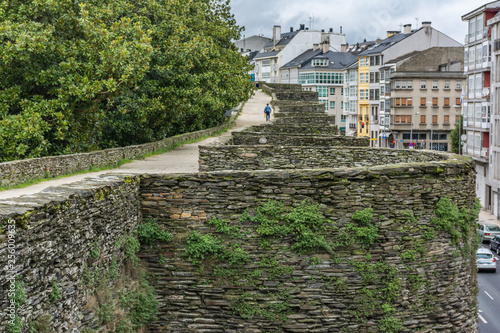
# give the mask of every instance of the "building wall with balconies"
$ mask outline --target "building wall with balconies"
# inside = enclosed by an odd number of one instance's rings
[[[462,20],[468,25],[468,32],[465,39],[464,61],[465,59],[466,88],[464,92],[464,127],[466,131],[466,138],[463,151],[466,155],[472,156],[476,164],[477,180],[476,194],[479,198],[484,209],[498,217],[500,213],[498,208],[500,203],[498,186],[499,182],[494,176],[500,176],[498,171],[500,159],[497,155],[495,145],[496,141],[495,136],[496,113],[498,113],[498,90],[500,83],[498,72],[500,63],[499,52],[500,43],[494,42],[500,39],[498,24],[499,19],[500,1],[487,3],[462,16]]]
[[[490,97],[491,107],[489,117],[487,124],[490,126],[489,131],[489,148],[483,152],[488,154],[488,165],[487,174],[484,178],[484,184],[478,184],[485,195],[483,207],[487,208],[495,216],[500,217],[500,13],[486,22],[490,28],[493,48],[491,58],[491,88]]]

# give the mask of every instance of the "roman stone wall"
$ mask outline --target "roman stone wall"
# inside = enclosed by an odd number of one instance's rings
[[[285,101],[273,100],[272,105],[281,113],[314,113],[325,114],[325,105],[316,101],[312,102],[307,102]],[[275,113],[276,118],[280,113]]]
[[[226,142],[233,145],[258,145],[260,140],[265,137],[266,143],[271,145],[292,146],[350,146],[365,147],[369,146],[369,138],[363,138],[340,136],[329,136],[307,135],[309,136],[286,134],[267,134],[256,132],[243,131],[239,132],[232,132],[232,139]]]
[[[391,165],[405,163],[439,161],[447,158],[445,155],[428,151],[383,149],[374,149],[358,147],[309,147],[261,145],[257,146],[199,146],[199,161],[200,171],[235,170],[295,169],[343,168],[357,166]]]
[[[309,135],[316,135],[320,136],[324,135],[329,136],[333,136],[338,134],[338,127],[335,125],[319,124],[315,123],[292,125],[294,124],[281,124],[272,123],[258,126],[253,126],[244,130],[250,132],[257,132],[262,134],[279,135],[289,135],[289,134],[306,136]]]
[[[278,91],[274,92],[275,95],[278,100],[290,100],[306,102],[311,102],[318,103],[318,94],[317,92],[309,91],[291,91],[281,90],[283,91]]]
[[[323,114],[314,114],[308,113],[301,117],[295,117],[293,113],[284,113],[280,112],[274,114],[273,124],[278,125],[293,126],[297,126],[307,124],[315,125],[319,127],[328,126],[335,126],[335,116]]]
[[[463,238],[467,243],[474,235],[474,218],[469,218],[467,228],[447,229],[436,227],[437,202],[445,196],[460,208],[473,208],[475,197],[475,177],[474,164],[470,159],[446,155],[447,159],[424,163],[413,163],[389,166],[361,167],[338,169],[271,171],[241,171],[169,175],[145,175],[141,181],[142,210],[143,216],[156,218],[174,236],[171,244],[143,249],[143,257],[155,275],[156,286],[160,296],[161,310],[158,321],[150,326],[151,332],[343,332],[347,331],[384,332],[395,322],[401,325],[399,332],[477,332],[476,271],[472,248],[462,242],[452,241],[459,230],[467,230]],[[327,221],[324,243],[330,241],[337,244],[331,253],[321,246],[303,254],[292,251],[300,239],[289,236],[263,238],[262,223],[248,218],[256,208],[269,200],[276,200],[289,208],[298,206],[304,199],[319,205]],[[194,265],[188,257],[194,231],[199,235],[219,235],[228,248],[240,248],[250,256],[247,261],[229,264],[208,253],[200,265]],[[374,210],[370,223],[377,231],[377,239],[368,246],[338,245],[338,240],[362,229],[351,230],[355,212],[370,207]],[[239,236],[228,237],[207,222],[214,218],[220,218],[233,228],[239,227]],[[376,301],[381,292],[385,297]],[[231,269],[238,264],[238,270]]]
[[[105,175],[71,184],[52,188],[38,194],[0,201],[0,266],[2,270],[0,277],[0,327],[6,328],[9,317],[8,295],[14,282],[12,276],[17,276],[18,282],[24,284],[26,302],[17,314],[25,324],[44,315],[49,315],[51,332],[80,332],[83,327],[95,328],[100,326],[98,317],[92,310],[89,297],[94,296],[94,289],[85,282],[86,277],[106,273],[113,258],[118,266],[122,260],[121,251],[116,244],[134,231],[141,220],[138,197],[139,179],[135,177]],[[55,286],[60,289],[57,297],[53,295]]]
[[[55,177],[98,168],[117,165],[120,160],[127,159],[136,159],[146,154],[153,153],[157,151],[171,148],[181,143],[217,133],[233,124],[235,116],[226,124],[214,128],[170,137],[160,141],[138,145],[108,149],[86,153],[56,156],[12,161],[8,162],[0,163],[0,187],[11,187],[37,179]]]

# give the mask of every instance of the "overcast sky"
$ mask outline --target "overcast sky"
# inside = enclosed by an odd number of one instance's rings
[[[246,29],[241,33],[247,37],[261,34],[267,37],[272,37],[272,30],[274,25],[280,25],[283,33],[290,31],[290,27],[298,30],[300,23],[317,30],[333,28],[333,32],[339,32],[341,26],[350,44],[365,40],[373,40],[379,37],[385,38],[387,30],[400,30],[402,24],[411,24],[414,29],[418,21],[418,27],[424,21],[432,21],[432,26],[463,44],[468,25],[461,20],[461,16],[489,2],[482,0],[417,0],[411,1],[389,0],[238,0],[231,0],[230,4],[237,23]]]

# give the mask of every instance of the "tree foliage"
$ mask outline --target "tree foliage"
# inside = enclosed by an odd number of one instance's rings
[[[460,116],[459,123],[456,124],[455,128],[451,131],[450,136],[452,152],[458,154],[459,152],[460,136],[466,133],[463,127],[463,116]],[[461,148],[460,151],[462,153]]]
[[[240,30],[231,14],[228,1],[208,0],[0,0],[0,70],[2,77],[0,86],[0,161],[86,151],[108,147],[146,142],[188,131],[214,126],[224,121],[224,111],[249,97],[251,89],[246,73],[248,69],[245,59],[238,54],[231,41],[239,37]]]

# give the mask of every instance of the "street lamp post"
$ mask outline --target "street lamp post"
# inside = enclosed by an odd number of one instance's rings
[[[433,127],[433,104],[432,102],[428,102],[425,104],[430,104],[431,106],[431,129],[430,146],[430,150],[432,150]]]

